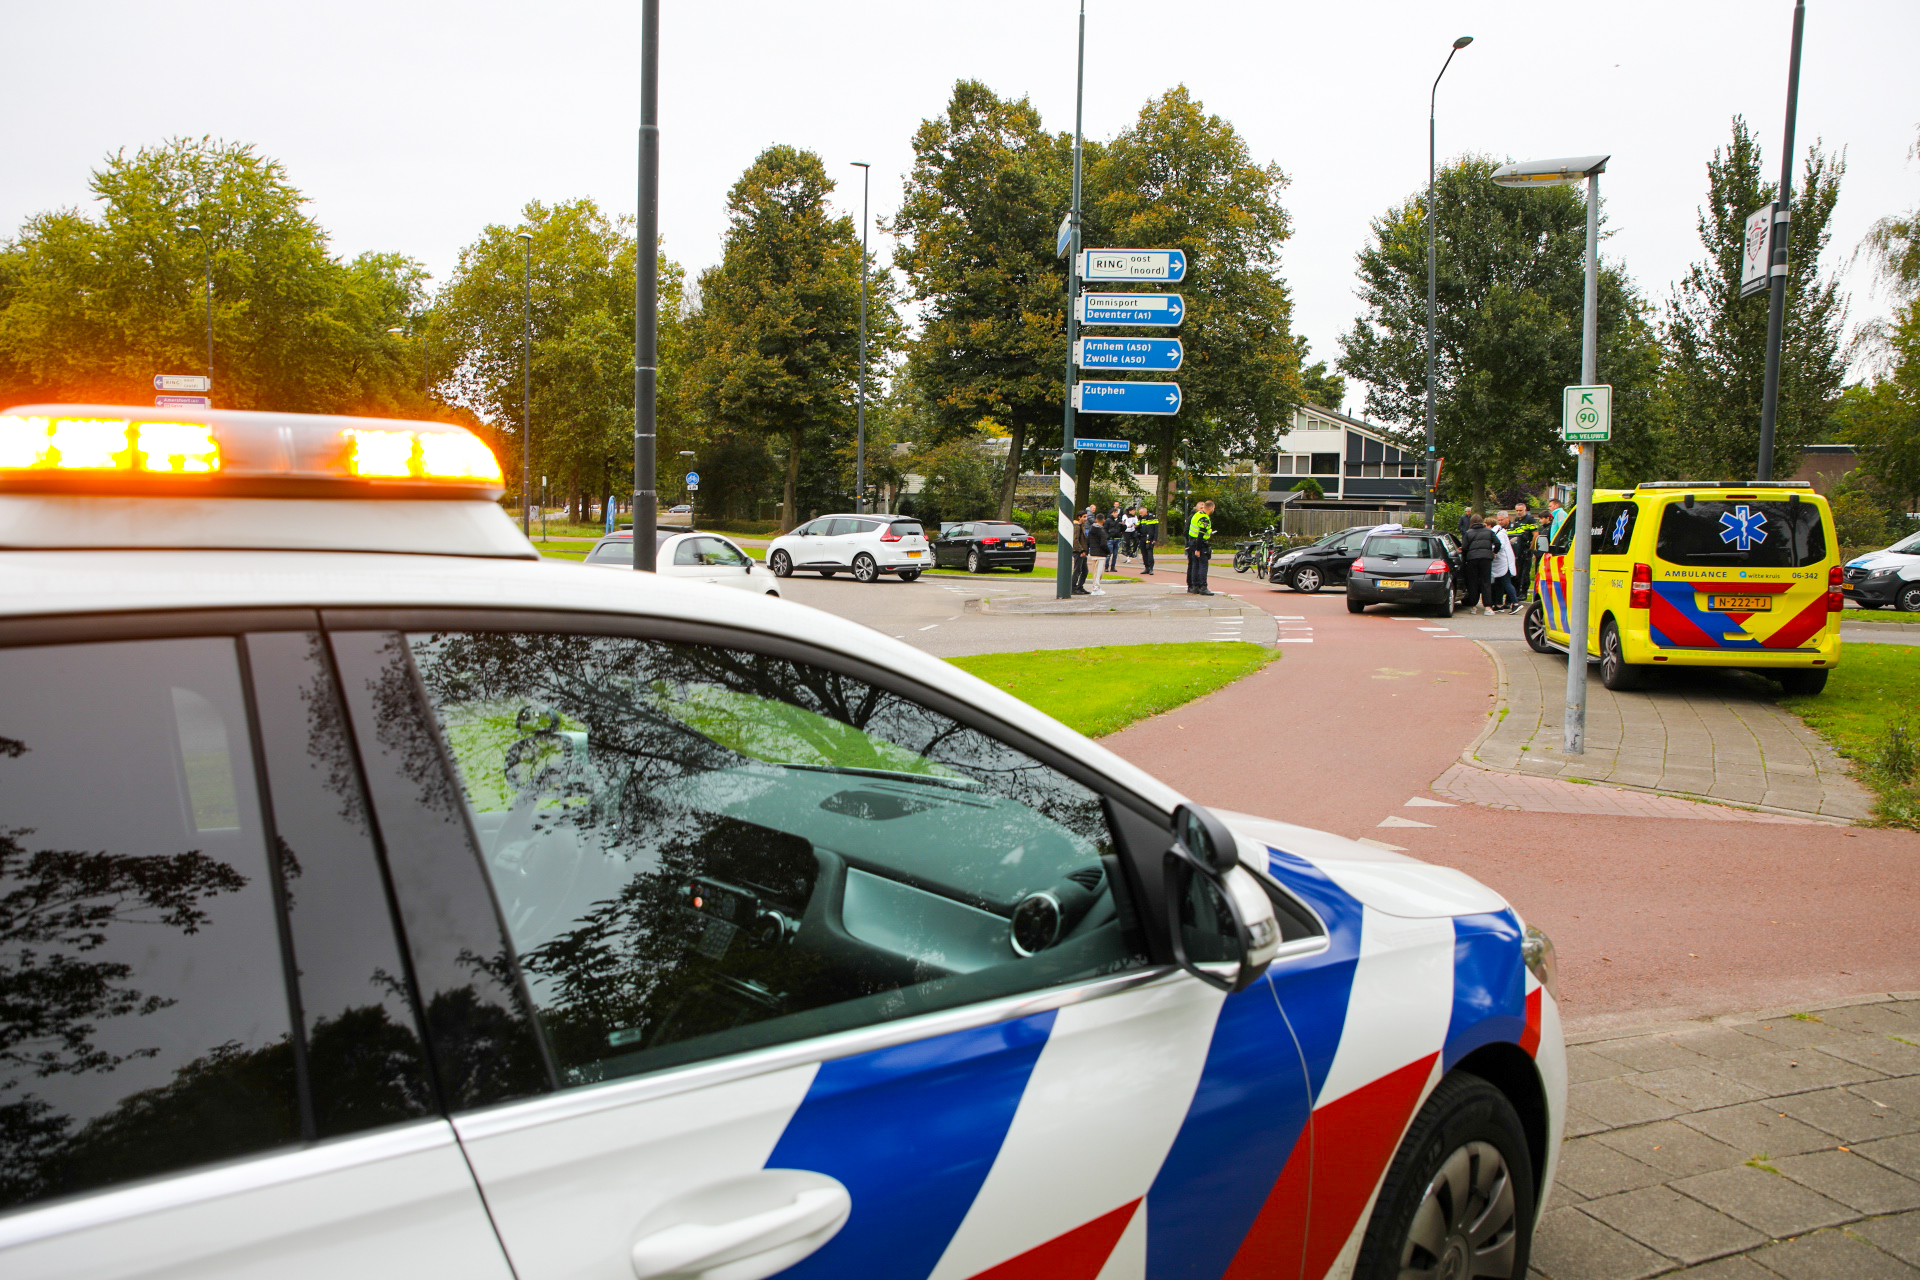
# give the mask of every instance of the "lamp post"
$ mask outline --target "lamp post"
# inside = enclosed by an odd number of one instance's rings
[[[523,471],[522,485],[523,533],[530,537],[530,491],[531,485],[530,428],[531,292],[531,235],[520,232],[516,238],[522,241],[525,252],[523,274],[523,412],[521,436]]]
[[[1437,253],[1434,219],[1436,154],[1436,121],[1437,87],[1456,53],[1474,41],[1472,36],[1461,36],[1455,40],[1430,92],[1429,146],[1429,175],[1426,204],[1428,279],[1426,386],[1425,408],[1426,488],[1425,522],[1428,529],[1433,529],[1437,483],[1436,466],[1436,370]]]
[[[870,164],[865,162],[850,162],[863,170],[863,208],[861,234],[861,292],[858,396],[857,401],[856,488],[856,514],[865,514],[865,420],[868,365],[868,247]]]
[[[1597,444],[1579,442],[1575,505],[1569,517],[1574,523],[1574,567],[1569,593],[1569,643],[1562,750],[1569,754],[1584,754],[1584,724],[1586,711],[1591,542],[1592,497],[1597,457]],[[1600,155],[1507,164],[1496,170],[1491,179],[1499,186],[1521,188],[1574,185],[1584,179],[1587,185],[1581,385],[1593,386],[1597,377],[1597,250],[1599,231],[1598,177],[1606,168],[1610,156]]]
[[[1770,239],[1770,303],[1757,478],[1768,482],[1773,479],[1774,447],[1779,391],[1785,301],[1789,263],[1790,222],[1797,104],[1805,10],[1804,0],[1797,0],[1793,21],[1781,174]]]

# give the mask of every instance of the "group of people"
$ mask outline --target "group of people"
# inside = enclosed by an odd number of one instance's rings
[[[1139,556],[1143,576],[1155,576],[1155,552],[1160,536],[1160,519],[1146,506],[1125,507],[1117,504],[1105,513],[1096,503],[1074,517],[1072,593],[1079,595],[1105,595],[1100,585],[1102,572],[1115,573],[1120,564]],[[1193,594],[1212,595],[1207,582],[1211,553],[1213,502],[1203,501],[1195,505],[1187,527],[1187,591]]]
[[[1461,517],[1461,542],[1464,567],[1465,611],[1476,614],[1518,612],[1531,591],[1532,567],[1537,537],[1557,533],[1566,515],[1557,498],[1549,499],[1547,524],[1533,514],[1527,501],[1516,502],[1513,511],[1482,514],[1470,508]]]

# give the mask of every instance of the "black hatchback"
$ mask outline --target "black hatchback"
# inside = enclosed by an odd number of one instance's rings
[[[1349,612],[1361,613],[1370,603],[1420,604],[1431,608],[1441,617],[1452,617],[1463,572],[1461,553],[1450,537],[1418,530],[1378,531],[1365,538],[1361,556],[1352,563],[1347,582],[1347,605]]]
[[[1031,572],[1035,566],[1037,547],[1036,539],[1023,527],[1010,523],[990,521],[957,522],[944,526],[932,545],[934,566],[963,567],[975,574],[1002,567],[1012,568],[1020,572]]]
[[[1314,593],[1326,586],[1338,585],[1346,581],[1350,567],[1359,554],[1367,534],[1377,526],[1363,525],[1336,531],[1305,547],[1277,553],[1270,562],[1268,579],[1277,587],[1282,584],[1297,592]]]

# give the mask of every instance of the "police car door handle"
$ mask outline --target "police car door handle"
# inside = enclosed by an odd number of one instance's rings
[[[771,1169],[709,1185],[667,1201],[641,1222],[630,1254],[637,1280],[719,1280],[760,1280],[783,1270],[814,1252],[838,1232],[850,1216],[851,1198],[844,1185],[829,1176],[805,1170]]]

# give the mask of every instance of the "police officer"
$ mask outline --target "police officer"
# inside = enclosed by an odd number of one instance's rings
[[[1211,501],[1202,501],[1195,506],[1187,531],[1188,583],[1187,589],[1190,594],[1213,595],[1208,585],[1213,528],[1211,517],[1216,505]]]
[[[1522,600],[1530,598],[1532,590],[1532,576],[1535,540],[1541,529],[1539,520],[1531,512],[1529,503],[1523,500],[1515,504],[1515,510],[1509,530],[1516,559],[1516,578]]]
[[[1136,536],[1143,565],[1143,576],[1154,576],[1155,552],[1160,530],[1160,519],[1150,508],[1144,506],[1140,508]]]

